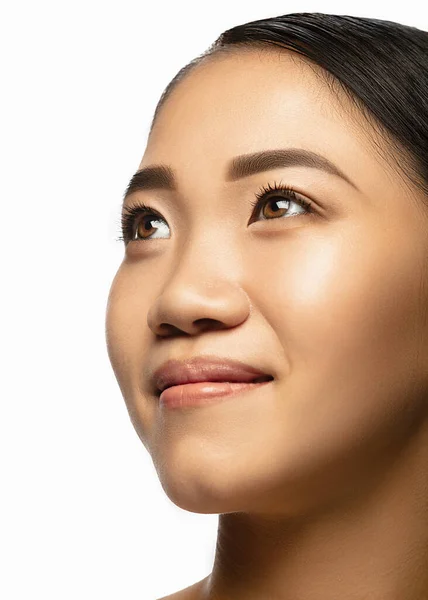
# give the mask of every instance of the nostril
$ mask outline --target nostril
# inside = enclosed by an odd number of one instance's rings
[[[218,320],[209,318],[201,318],[194,321],[194,324],[200,326],[205,330],[210,328],[214,330],[220,330],[225,328],[225,324]]]

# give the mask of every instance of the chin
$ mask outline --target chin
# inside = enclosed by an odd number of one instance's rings
[[[205,514],[215,514],[246,511],[248,507],[246,500],[249,492],[248,488],[245,484],[245,473],[241,470],[232,469],[230,465],[224,468],[214,459],[208,464],[207,460],[198,462],[185,457],[174,456],[174,460],[153,461],[162,487],[168,497],[175,505],[184,510],[191,512]],[[260,491],[254,488],[253,491],[256,498]]]

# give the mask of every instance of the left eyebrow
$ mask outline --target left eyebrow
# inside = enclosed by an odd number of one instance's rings
[[[300,148],[283,148],[263,151],[236,156],[228,164],[225,181],[234,181],[257,173],[284,167],[301,166],[318,169],[343,179],[354,188],[359,191],[358,186],[333,163],[325,157],[315,152]],[[162,165],[151,165],[137,171],[132,177],[124,194],[123,204],[127,197],[136,191],[162,189],[173,191],[177,190],[177,180],[176,175],[170,166],[161,164]]]

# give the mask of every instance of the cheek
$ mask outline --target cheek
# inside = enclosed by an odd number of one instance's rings
[[[149,448],[148,434],[150,429],[149,424],[154,420],[154,407],[145,402],[141,402],[142,391],[140,387],[141,370],[147,355],[147,327],[146,316],[148,308],[147,294],[141,285],[135,285],[134,281],[141,281],[122,264],[111,286],[107,306],[105,324],[108,355],[131,421],[144,447]]]
[[[314,237],[298,243],[286,253],[277,248],[275,268],[270,267],[270,282],[261,280],[260,289],[270,290],[264,301],[265,311],[283,349],[286,362],[281,392],[287,400],[281,407],[285,413],[280,426],[290,430],[290,439],[295,431],[303,431],[307,439],[319,439],[319,449],[325,443],[326,452],[334,452],[334,446],[357,444],[363,437],[378,434],[383,427],[392,437],[410,424],[403,415],[412,418],[412,411],[416,410],[416,392],[424,374],[416,359],[421,337],[418,303],[420,290],[419,260],[407,243],[399,247],[386,239],[378,239],[375,244],[368,235],[363,238],[342,236],[335,238]],[[423,409],[421,393],[419,408]]]
[[[269,280],[259,282],[261,289],[270,292],[265,301],[266,312],[273,327],[278,333],[287,356],[298,365],[300,361],[314,367],[320,364],[343,365],[351,362],[356,369],[362,363],[393,365],[400,362],[416,349],[416,332],[420,332],[421,314],[419,303],[421,288],[421,260],[410,244],[394,245],[393,239],[379,238],[374,242],[371,235],[361,237],[346,235],[324,237],[312,235],[310,239],[296,241],[294,246],[274,251],[275,263],[259,272]]]
[[[146,312],[145,297],[140,287],[133,284],[135,278],[128,273],[126,268],[122,265],[116,275],[111,286],[108,298],[105,320],[106,341],[109,358],[116,377],[125,399],[130,398],[133,392],[131,388],[134,384],[135,374],[141,370],[142,358],[144,354],[144,342],[147,337],[145,330],[147,326],[145,319]]]

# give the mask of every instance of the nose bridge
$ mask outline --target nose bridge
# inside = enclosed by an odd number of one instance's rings
[[[219,278],[221,279],[236,276],[241,268],[239,257],[240,255],[237,244],[232,232],[222,225],[217,224],[208,227],[205,225],[187,236],[177,254],[175,265],[176,271],[184,272],[185,277],[190,276],[194,273],[204,274],[208,277]]]
[[[221,229],[218,224],[209,227],[202,227],[188,235],[181,245],[173,262],[168,279],[165,283],[164,292],[180,293],[186,289],[198,290],[201,295],[208,294],[210,290],[231,285],[239,285],[242,273],[242,265],[239,257],[240,253],[231,233]]]
[[[148,323],[151,329],[157,333],[162,333],[167,325],[182,329],[188,333],[195,332],[196,322],[215,321],[217,328],[220,322],[224,326],[235,326],[249,313],[249,303],[247,294],[242,288],[242,266],[238,249],[231,235],[222,235],[217,225],[210,228],[196,230],[183,241],[172,263],[161,291],[150,308],[148,315]]]

